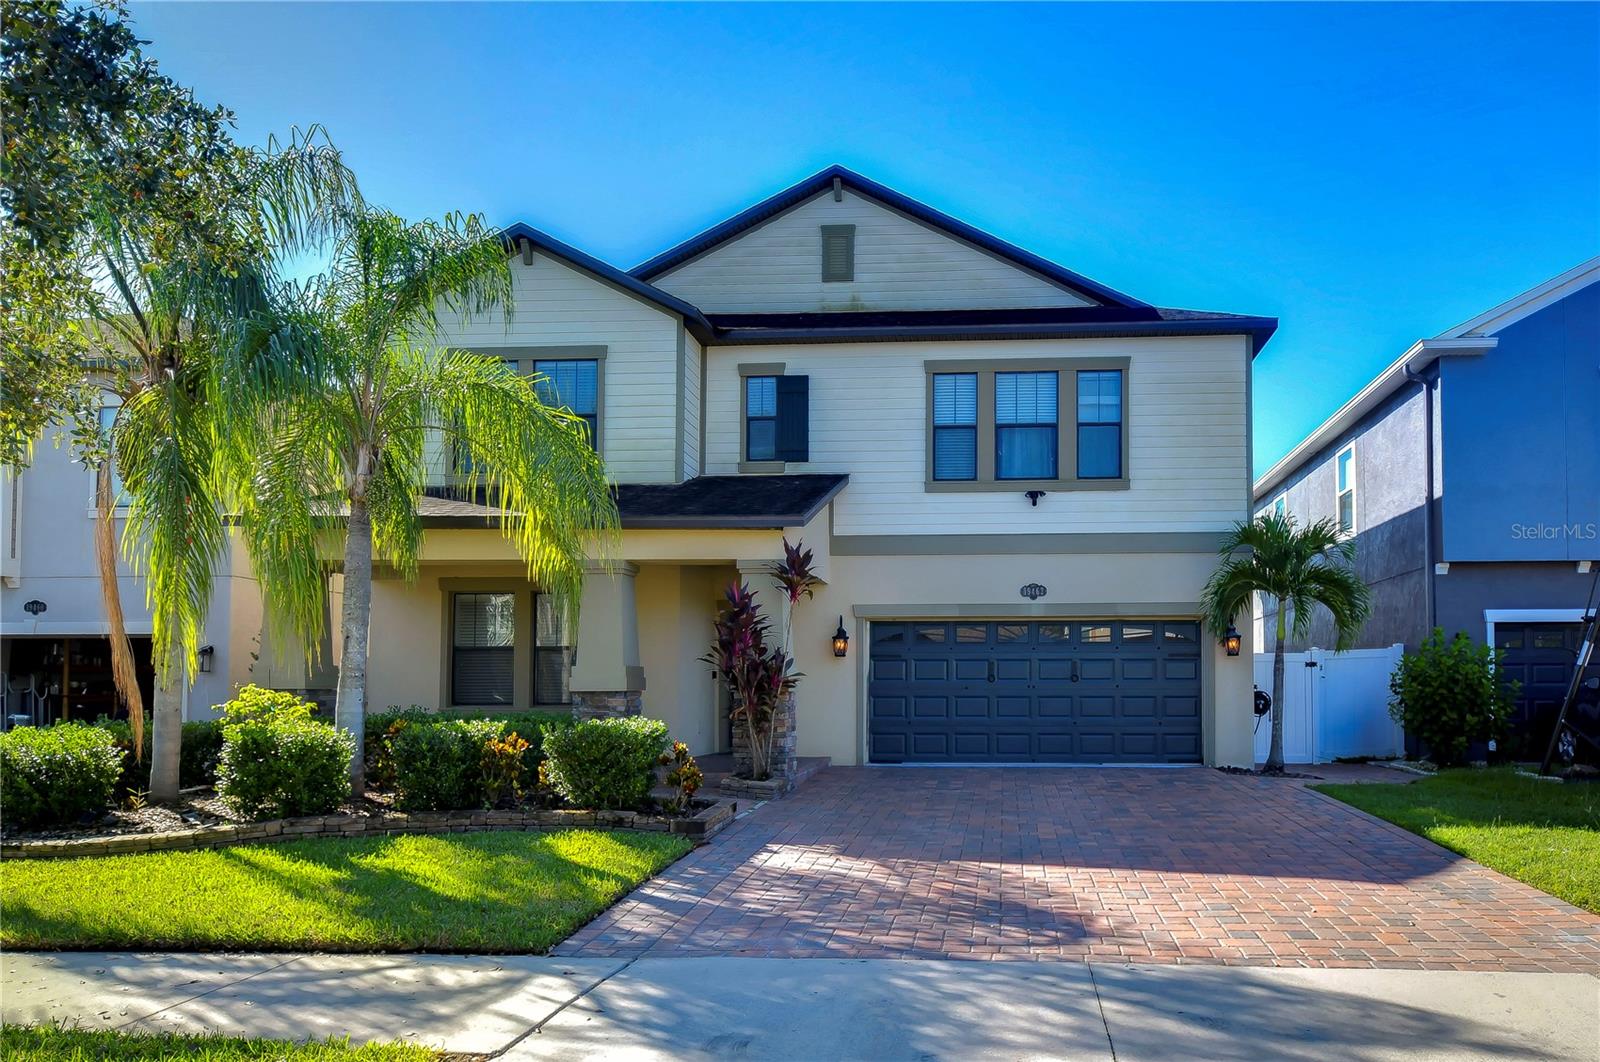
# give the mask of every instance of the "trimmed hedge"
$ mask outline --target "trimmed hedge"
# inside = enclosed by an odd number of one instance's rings
[[[449,711],[433,712],[414,705],[406,708],[391,705],[386,711],[368,714],[365,721],[364,752],[368,785],[383,790],[396,786],[396,767],[393,751],[393,741],[402,728],[415,723],[485,720],[499,723],[498,738],[515,733],[530,744],[523,754],[524,776],[522,783],[528,787],[537,776],[538,765],[544,757],[541,749],[542,733],[547,729],[573,726],[575,722],[568,713],[550,711],[488,714],[483,712]]]
[[[655,780],[655,768],[667,745],[668,731],[664,721],[639,717],[588,720],[574,726],[548,731],[543,738],[548,782],[564,798],[578,808],[611,809],[636,808],[646,803]]]
[[[390,743],[395,767],[396,805],[407,811],[433,811],[488,807],[482,764],[485,746],[501,737],[501,726],[496,720],[474,720],[445,720],[408,722],[396,731]]]
[[[109,732],[99,727],[74,723],[61,723],[47,728],[19,727],[0,735],[0,803],[8,824],[26,826],[41,824],[74,823],[84,816],[101,813],[110,806],[126,755]]]
[[[355,752],[355,739],[331,725],[311,718],[312,707],[293,695],[246,685],[235,700],[224,705],[223,742],[217,770],[217,789],[220,796],[241,813],[256,819],[328,813],[350,796],[350,761]]]

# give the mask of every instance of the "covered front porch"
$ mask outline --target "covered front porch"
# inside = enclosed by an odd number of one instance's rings
[[[570,712],[584,718],[641,714],[666,721],[671,735],[698,756],[729,752],[731,744],[727,697],[701,658],[709,648],[714,617],[730,582],[744,581],[757,591],[776,641],[783,639],[786,616],[769,568],[783,556],[783,539],[804,541],[817,555],[819,572],[827,579],[828,503],[843,484],[843,476],[741,477],[742,498],[702,479],[683,484],[619,487],[623,529],[612,554],[594,558],[574,623],[526,575],[525,568],[484,507],[451,499],[425,499],[424,518],[429,525],[418,576],[410,584],[393,573],[378,573],[374,578],[369,679],[369,707],[417,705],[427,709]]]

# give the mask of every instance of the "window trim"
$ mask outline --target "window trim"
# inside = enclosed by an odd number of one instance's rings
[[[540,591],[525,579],[508,578],[441,577],[438,581],[441,603],[439,704],[443,710],[473,710],[489,714],[565,707],[536,703],[534,675],[537,634],[534,600]],[[513,703],[506,707],[456,704],[453,698],[454,596],[463,593],[509,593],[515,597],[513,659]],[[571,629],[568,633],[575,646],[578,631]]]
[[[925,387],[924,433],[925,437],[924,491],[929,493],[1059,491],[1129,490],[1130,485],[1131,358],[1126,356],[1096,357],[1012,358],[933,360],[924,361]],[[1057,479],[995,479],[995,376],[996,372],[1057,372],[1058,393],[1057,410]],[[1077,371],[1120,371],[1123,376],[1122,405],[1122,475],[1117,478],[1077,478]],[[950,373],[975,373],[978,377],[978,433],[977,478],[972,480],[937,480],[933,478],[933,376]],[[1063,420],[1070,412],[1072,432],[1062,430]]]
[[[1335,496],[1334,507],[1334,522],[1341,538],[1353,537],[1359,533],[1359,495],[1356,482],[1357,466],[1356,442],[1352,441],[1335,452],[1333,482]],[[1340,504],[1345,493],[1350,494],[1351,506],[1351,524],[1348,529],[1344,528],[1340,516]],[[1339,484],[1340,460],[1349,453],[1349,485],[1341,490]]]
[[[785,376],[786,363],[748,363],[737,365],[739,400],[739,451],[738,472],[742,474],[781,473],[785,471],[788,463],[782,460],[754,461],[747,460],[748,448],[748,393],[746,381],[748,377]]]
[[[978,441],[981,417],[981,388],[978,378],[980,374],[971,372],[927,372],[927,392],[928,414],[927,477],[930,482],[945,483],[978,483],[980,475],[979,462],[982,448]],[[975,415],[972,424],[938,424],[935,419],[936,381],[940,376],[974,376],[975,406]],[[970,477],[955,477],[941,478],[936,475],[936,452],[937,434],[940,429],[969,429],[973,432],[974,474]]]

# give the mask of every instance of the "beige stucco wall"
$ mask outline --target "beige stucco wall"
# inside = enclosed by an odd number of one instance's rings
[[[722,590],[735,573],[726,566],[641,565],[636,581],[640,649],[646,684],[643,697],[644,715],[666,720],[671,738],[685,742],[695,756],[726,750],[725,736],[718,725],[717,692],[708,666],[699,659],[706,652],[715,612]]]

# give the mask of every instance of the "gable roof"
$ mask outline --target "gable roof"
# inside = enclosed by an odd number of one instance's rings
[[[1354,426],[1410,381],[1412,376],[1444,356],[1483,355],[1499,344],[1495,333],[1561,299],[1600,280],[1599,255],[1479,315],[1432,338],[1417,341],[1254,482],[1253,497],[1257,503],[1265,499],[1305,463]]]
[[[836,164],[821,171],[652,258],[629,271],[629,275],[644,281],[652,280],[828,190],[837,179],[841,185],[913,219],[1100,304],[1132,309],[1148,309],[1149,305],[1056,264]]]
[[[691,304],[522,222],[516,222],[501,230],[501,240],[511,252],[519,249],[524,242],[625,293],[682,318],[687,329],[702,343],[710,342],[713,329],[700,310]]]

